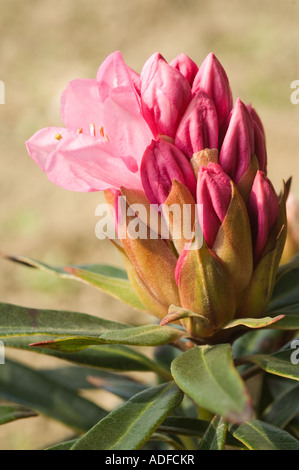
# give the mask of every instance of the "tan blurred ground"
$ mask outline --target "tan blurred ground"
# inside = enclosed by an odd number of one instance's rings
[[[299,197],[299,107],[290,103],[290,83],[299,77],[299,37],[298,26],[299,2],[287,0],[274,2],[270,0],[248,2],[212,0],[208,1],[190,0],[41,0],[1,0],[0,27],[0,78],[6,85],[6,105],[0,105],[0,250],[15,254],[21,254],[55,264],[67,264],[104,262],[121,265],[121,261],[109,243],[97,240],[94,233],[96,218],[93,212],[103,196],[99,193],[87,194],[71,193],[51,184],[26,153],[24,143],[36,130],[49,125],[60,125],[59,104],[60,95],[69,80],[76,78],[94,78],[99,65],[109,53],[119,49],[129,65],[139,72],[145,60],[153,53],[159,50],[168,61],[183,51],[199,63],[213,50],[227,71],[235,98],[240,96],[243,101],[252,103],[262,117],[267,135],[269,162],[269,174],[279,191],[282,178],[294,175],[293,190]],[[55,279],[2,261],[0,265],[0,301],[29,306],[59,309],[70,309],[122,320],[141,322],[150,320],[139,315],[136,321],[129,309],[87,286]],[[57,438],[70,435],[65,428],[43,418],[29,420],[4,426],[0,430],[0,449],[29,449],[41,448]]]

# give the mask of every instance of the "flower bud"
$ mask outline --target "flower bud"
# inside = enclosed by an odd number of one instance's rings
[[[277,270],[283,251],[285,243],[287,230],[286,207],[287,187],[285,187],[279,198],[277,197],[271,183],[262,172],[258,172],[253,187],[252,193],[249,200],[249,210],[253,231],[253,239],[255,246],[255,266],[253,275],[243,297],[243,301],[241,306],[236,314],[236,317],[262,317],[265,312],[273,291]]]
[[[267,160],[266,141],[264,129],[262,122],[259,116],[254,108],[250,104],[246,106],[252,118],[254,126],[254,153],[258,160],[258,165],[260,170],[266,173],[267,165]]]
[[[279,201],[272,184],[262,171],[258,171],[254,180],[248,203],[248,211],[251,223],[253,237],[254,257],[255,263],[258,263],[262,255],[279,214]]]
[[[169,305],[174,304],[179,305],[179,294],[175,279],[175,268],[177,260],[169,244],[169,241],[158,238],[152,239],[150,235],[150,227],[147,227],[142,221],[137,219],[137,223],[141,226],[145,232],[145,237],[132,237],[130,226],[133,222],[136,227],[136,214],[130,210],[130,206],[127,203],[127,215],[122,220],[118,227],[119,237],[122,241],[123,251],[122,255],[125,262],[129,278],[131,283],[142,303],[157,317],[162,318],[167,314]]]
[[[237,184],[245,173],[249,167],[254,150],[254,127],[252,119],[248,110],[239,98],[233,108],[230,117],[228,126],[222,145],[219,157],[219,163],[225,172],[230,175],[234,182]]]
[[[218,148],[218,121],[215,106],[212,100],[203,92],[198,91],[190,103],[178,127],[175,138],[175,145],[190,158],[196,153],[204,149],[214,149]]]
[[[179,149],[171,143],[161,139],[158,141],[153,141],[146,149],[141,162],[140,172],[142,184],[146,195],[151,204],[163,204],[169,195],[172,185],[174,179],[178,181],[188,188],[193,196],[196,191],[196,179],[189,161]]]
[[[212,100],[214,102],[218,117],[219,125],[219,129],[223,126],[232,108],[232,95],[228,79],[225,71],[220,63],[213,53],[210,53],[203,62],[194,80],[192,88],[192,92],[195,93],[200,90],[206,93]]]
[[[176,69],[187,79],[187,80],[191,87],[192,85],[195,77],[198,71],[198,68],[194,61],[189,57],[185,54],[181,53],[175,58],[171,61],[169,65]]]
[[[202,221],[202,228],[204,237],[208,246],[212,248],[214,244],[218,231],[226,215],[231,199],[231,179],[226,175],[218,164],[209,163],[207,167],[199,167],[197,190],[197,203],[202,205],[203,214]]]
[[[243,292],[251,279],[253,266],[252,255],[252,246],[250,225],[246,207],[244,202],[235,185],[223,171],[218,164],[209,163],[207,167],[200,167],[198,178],[197,199],[198,204],[202,204],[202,228],[204,237],[208,245],[213,251],[223,262],[231,278],[237,302],[239,302]]]
[[[191,317],[181,321],[192,337],[199,338],[205,338],[211,336],[226,323],[232,319],[234,315],[236,306],[232,280],[224,264],[221,260],[204,242],[200,249],[186,249],[181,255],[178,261],[176,271],[176,276],[180,294],[180,299],[182,307],[202,316],[202,318]]]
[[[156,53],[147,61],[143,68],[140,76],[141,80],[141,106],[143,117],[147,122],[151,129],[155,138],[159,135],[165,135],[174,138],[177,127],[191,99],[191,88],[186,78],[177,70],[169,65],[159,53]]]

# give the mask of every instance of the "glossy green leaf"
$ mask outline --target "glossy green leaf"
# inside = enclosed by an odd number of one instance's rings
[[[208,428],[200,442],[199,447],[198,445],[198,450],[223,450],[225,446],[227,431],[227,424],[220,416],[215,416],[211,422]]]
[[[167,344],[180,338],[185,335],[185,332],[181,329],[169,327],[162,327],[158,325],[145,325],[147,326],[134,327],[106,332],[97,337],[85,336],[78,336],[65,339],[50,340],[50,341],[36,343],[33,346],[48,348],[62,351],[73,352],[80,351],[91,345],[108,344],[119,344],[135,346],[157,346]]]
[[[262,419],[267,422],[283,429],[295,416],[299,414],[299,405],[298,401],[299,395],[299,383],[296,382],[276,399],[276,400],[267,407],[263,414]]]
[[[30,417],[37,416],[37,414],[33,411],[24,407],[20,406],[19,406],[0,405],[0,425],[8,423],[16,420],[25,418]]]
[[[271,355],[262,355],[264,354],[250,356],[245,359],[256,364],[268,373],[297,380],[299,380],[299,369],[298,364],[292,364],[292,356],[297,352],[293,349],[286,349],[286,350],[275,353]]]
[[[0,397],[11,402],[17,403],[37,411],[61,422],[77,430],[86,431],[100,419],[104,417],[107,413],[102,408],[75,393],[73,390],[54,381],[37,370],[33,369],[21,364],[7,359],[5,363],[0,368]]]
[[[230,430],[235,438],[239,440],[250,450],[299,450],[299,441],[287,432],[267,423],[257,420],[253,420],[248,422],[240,424],[239,426],[233,426]]]
[[[167,370],[143,354],[129,347],[121,345],[110,345],[92,346],[83,351],[72,353],[64,352],[38,347],[33,348],[28,345],[37,339],[41,340],[43,337],[11,337],[4,339],[5,346],[20,349],[32,351],[36,353],[48,355],[71,362],[76,364],[90,366],[96,368],[107,370],[112,370],[121,372],[126,371],[134,371],[155,372],[165,380],[171,380],[172,376]]]
[[[1,253],[0,254],[4,258],[28,267],[35,268],[48,273],[56,275],[63,278],[80,281],[100,289],[106,293],[134,308],[139,310],[146,311],[146,309],[135,293],[128,279],[127,272],[117,267],[101,264],[97,264],[74,266],[63,266],[55,267],[26,257],[16,256],[12,256]]]
[[[111,321],[86,314],[68,311],[56,311],[22,307],[10,304],[0,303],[0,337],[4,338],[8,336],[50,335],[51,336],[62,337],[80,335],[84,335],[97,336],[111,330],[129,329],[130,325]]]
[[[223,417],[228,421],[233,422],[242,422],[251,418],[252,414],[252,409],[249,394],[241,378],[233,364],[232,357],[231,346],[227,344],[222,344],[214,346],[200,346],[192,348],[174,360],[171,368],[173,376],[178,386],[198,404],[199,406]]]
[[[169,413],[180,404],[183,394],[173,382],[169,382],[146,390],[137,394],[128,401],[110,413],[74,444],[72,450],[130,450],[139,449],[149,438]]]

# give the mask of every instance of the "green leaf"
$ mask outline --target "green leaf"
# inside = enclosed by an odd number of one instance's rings
[[[173,382],[160,385],[139,393],[133,397],[127,402],[111,412],[80,439],[78,440],[72,448],[74,450],[130,450],[139,449],[149,438],[169,413],[180,404],[183,394]]]
[[[230,430],[235,438],[239,440],[250,450],[299,450],[299,441],[285,431],[267,423],[265,423],[259,420],[254,420],[241,424],[238,426],[232,426]]]
[[[77,439],[73,439],[73,440],[66,441],[55,445],[50,447],[44,450],[59,450],[57,451],[66,450],[71,450],[71,448],[77,441]]]
[[[164,326],[168,324],[168,323],[175,322],[179,320],[187,318],[194,317],[205,326],[209,325],[209,321],[204,317],[189,310],[179,307],[175,305],[171,305],[169,308],[167,315],[161,320],[160,325]]]
[[[299,380],[299,369],[298,364],[292,364],[291,359],[292,354],[294,353],[294,349],[286,349],[286,350],[275,353],[271,355],[262,355],[264,354],[249,356],[246,357],[246,361],[255,363],[256,364],[268,373],[297,380]]]
[[[99,370],[92,368],[76,366],[69,366],[59,368],[42,370],[43,373],[49,377],[54,379],[63,385],[67,385],[74,390],[80,390],[94,388],[100,388],[114,394],[115,395],[126,400],[135,394],[147,388],[147,386],[138,382],[135,380],[127,376]]]
[[[265,421],[278,427],[283,428],[299,413],[298,401],[299,393],[299,383],[295,383],[268,406],[264,412],[262,417],[263,421]]]
[[[284,308],[281,312],[284,315],[284,317],[276,323],[276,322],[271,325],[270,328],[274,329],[285,330],[299,330],[299,310],[298,308],[298,312],[294,312],[294,310],[284,310]],[[272,313],[275,314],[281,313],[277,311]]]
[[[26,257],[18,256],[13,256],[0,253],[1,257],[28,267],[35,268],[48,273],[56,275],[63,278],[80,281],[100,289],[115,298],[138,310],[146,311],[146,309],[135,293],[128,279],[127,272],[117,267],[101,264],[97,264],[74,266],[61,266],[57,267],[48,265],[44,263]]]
[[[107,413],[102,408],[82,397],[76,394],[73,390],[54,381],[38,371],[13,361],[7,359],[5,363],[0,368],[0,396],[6,400],[26,406],[61,422],[75,429],[82,431],[86,431],[100,419],[104,417]]]
[[[121,345],[110,345],[92,346],[83,351],[72,353],[64,352],[38,347],[33,348],[28,345],[37,337],[13,337],[4,339],[5,347],[9,347],[32,351],[36,353],[48,355],[71,362],[76,364],[89,366],[106,370],[112,370],[121,372],[126,371],[136,371],[155,372],[165,380],[172,380],[172,376],[166,369],[138,351],[134,350],[129,347]]]
[[[225,325],[224,324],[223,329],[229,329],[238,327],[243,326],[250,329],[268,328],[274,326],[276,322],[279,322],[277,327],[279,328],[280,323],[284,317],[284,315],[279,315],[275,317],[254,318],[250,318],[236,319],[231,321]]]
[[[171,369],[174,379],[180,388],[196,402],[199,406],[223,417],[228,421],[233,422],[242,422],[251,418],[252,410],[249,394],[240,376],[234,367],[232,359],[231,346],[227,344],[222,344],[214,346],[201,346],[195,347],[187,351],[173,361]]]
[[[211,422],[208,428],[200,442],[199,447],[198,445],[198,450],[223,450],[225,446],[227,431],[227,424],[220,416],[215,416]]]
[[[0,425],[4,424],[20,419],[37,416],[37,414],[33,411],[24,407],[20,406],[19,406],[0,405]]]
[[[186,334],[183,330],[166,326],[162,327],[158,325],[145,325],[147,326],[131,327],[125,329],[110,331],[104,333],[97,337],[85,336],[78,336],[65,339],[60,339],[40,342],[32,345],[33,346],[48,348],[62,351],[73,352],[80,351],[92,345],[107,344],[120,344],[136,346],[157,346],[167,344],[180,338]]]
[[[57,337],[62,336],[86,335],[97,336],[110,330],[128,329],[131,326],[125,324],[99,318],[91,315],[68,311],[56,311],[22,307],[10,304],[0,303],[0,337],[4,338],[10,336],[48,335]]]

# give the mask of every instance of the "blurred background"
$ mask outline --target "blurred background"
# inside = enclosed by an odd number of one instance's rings
[[[24,143],[34,132],[43,127],[62,124],[59,112],[60,96],[69,81],[76,78],[95,78],[98,67],[108,54],[120,49],[127,64],[139,72],[149,56],[159,50],[169,62],[182,51],[200,65],[209,52],[214,52],[227,72],[235,100],[238,96],[246,103],[251,102],[262,118],[266,133],[269,163],[269,174],[278,192],[281,187],[281,180],[293,175],[293,192],[299,198],[299,106],[291,103],[291,82],[299,79],[299,2],[295,0],[273,1],[269,0],[244,2],[233,0],[108,0],[1,0],[0,31],[0,78],[5,84],[5,105],[0,105],[0,251],[31,257],[53,265],[93,263],[107,263],[122,266],[121,260],[109,242],[96,240],[95,231],[95,208],[104,199],[100,193],[75,193],[66,191],[52,184],[27,154]],[[0,301],[33,307],[74,310],[135,323],[149,322],[153,319],[133,312],[95,289],[73,281],[62,280],[0,260]],[[0,449],[33,449],[42,448],[71,434],[65,427],[39,416],[0,427]],[[30,354],[12,352],[13,357],[29,362],[34,367],[45,364],[45,360]]]

